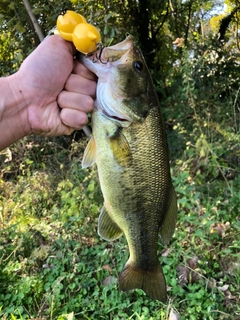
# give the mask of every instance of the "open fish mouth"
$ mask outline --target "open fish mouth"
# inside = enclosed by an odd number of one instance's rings
[[[117,44],[112,46],[106,47],[100,45],[99,49],[93,53],[92,53],[86,57],[88,57],[95,63],[99,62],[103,64],[107,64],[109,62],[115,62],[119,60],[127,51],[133,47],[133,38],[130,34],[126,39],[121,42]]]

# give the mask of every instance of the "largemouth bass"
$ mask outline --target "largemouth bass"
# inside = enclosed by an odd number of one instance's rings
[[[168,244],[174,232],[177,216],[177,204],[175,192],[171,180],[167,144],[161,112],[157,95],[149,72],[142,53],[134,44],[132,36],[128,36],[123,42],[103,49],[89,57],[83,57],[82,62],[98,76],[97,93],[94,110],[92,114],[92,137],[85,150],[82,165],[83,169],[96,162],[98,171],[101,188],[104,198],[104,205],[99,216],[98,233],[102,238],[112,241],[124,234],[127,240],[130,256],[121,273],[119,279],[120,290],[125,291],[138,288],[154,299],[165,301],[167,297],[165,277],[157,254],[159,235],[163,244]]]

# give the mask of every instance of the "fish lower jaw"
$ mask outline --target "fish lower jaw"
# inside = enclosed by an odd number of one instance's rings
[[[114,115],[111,115],[106,112],[107,111],[103,109],[102,112],[103,115],[110,119],[114,121],[128,123],[130,122],[129,119],[126,119],[122,117]]]

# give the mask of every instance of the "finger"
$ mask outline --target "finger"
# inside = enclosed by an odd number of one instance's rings
[[[69,109],[65,108],[61,110],[60,115],[61,121],[67,126],[76,130],[80,130],[81,129],[85,126],[88,121],[88,117],[86,113],[73,109]]]
[[[71,74],[68,78],[65,84],[65,85],[64,89],[70,92],[81,93],[87,95],[91,95],[89,96],[95,97],[96,93],[96,82],[91,80],[87,80],[87,79],[81,76],[75,74]]]
[[[81,93],[69,92],[65,90],[62,90],[58,96],[58,100],[57,101],[60,108],[65,109],[63,108],[69,109],[67,108],[73,109],[87,113],[91,112],[93,110],[94,106],[94,101],[92,97],[88,95],[82,94]]]
[[[80,75],[87,79],[95,81],[97,80],[97,76],[91,71],[81,63],[79,61],[75,60],[74,62],[73,73],[76,74]]]

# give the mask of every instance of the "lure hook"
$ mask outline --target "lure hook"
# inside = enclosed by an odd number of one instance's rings
[[[95,62],[99,61],[103,64],[107,64],[109,60],[108,58],[106,62],[103,62],[101,59],[101,58],[103,50],[105,47],[101,44],[99,44],[99,47],[100,51],[98,56],[96,53],[96,60],[93,60],[93,63],[97,63]]]

